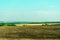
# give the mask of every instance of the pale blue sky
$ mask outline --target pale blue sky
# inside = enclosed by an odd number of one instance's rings
[[[0,0],[0,21],[37,21],[35,22],[39,21],[38,22],[51,21],[60,21],[60,0]]]

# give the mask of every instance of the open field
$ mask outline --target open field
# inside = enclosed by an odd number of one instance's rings
[[[52,25],[48,26],[49,25],[45,26],[47,25],[43,26],[6,26],[2,27],[1,25],[0,30],[0,38],[12,38],[15,39],[15,38],[21,40],[19,39],[24,40],[20,38],[26,38],[30,40],[31,39],[52,39],[50,40],[55,39],[60,39],[60,26],[59,25],[55,26],[50,26]],[[7,40],[8,39],[6,39],[6,40]]]
[[[27,38],[28,39],[24,38],[19,39],[15,38],[13,39],[9,38],[0,38],[0,40],[60,40],[60,39],[29,39]]]

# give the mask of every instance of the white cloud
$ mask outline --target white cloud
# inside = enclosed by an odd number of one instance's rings
[[[49,5],[50,8],[55,8],[57,6],[53,5]]]
[[[33,12],[35,13],[39,14],[37,13],[42,14],[47,14],[48,12],[49,11],[38,10]]]
[[[55,10],[38,10],[33,12],[37,15],[47,15],[51,16],[52,15],[56,15],[60,14],[60,12]]]

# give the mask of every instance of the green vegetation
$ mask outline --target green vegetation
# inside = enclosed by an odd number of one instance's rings
[[[60,22],[0,22],[0,23],[9,24],[44,24],[47,23],[45,24],[52,23],[60,24]]]
[[[17,26],[14,24],[10,24],[4,23],[0,23],[0,26]]]
[[[0,26],[17,26],[14,24],[42,24],[46,25],[51,24],[57,26],[55,25],[60,25],[60,22],[2,22],[1,21]]]

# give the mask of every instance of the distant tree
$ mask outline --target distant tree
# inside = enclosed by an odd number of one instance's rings
[[[17,26],[14,24],[9,24],[6,26]]]
[[[0,23],[0,26],[4,26],[4,23]]]

